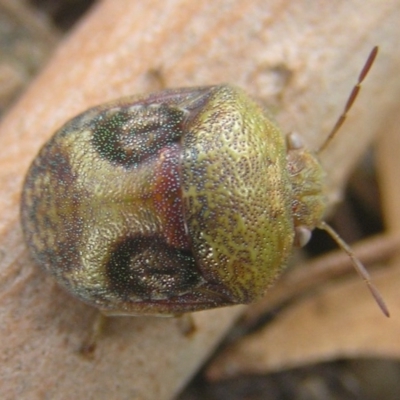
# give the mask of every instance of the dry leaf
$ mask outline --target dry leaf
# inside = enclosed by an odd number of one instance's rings
[[[40,67],[48,58],[55,46],[59,37],[58,33],[43,16],[39,17],[28,5],[22,2],[10,0],[1,0],[0,6],[0,114],[13,102],[32,77]]]
[[[342,249],[338,249],[320,257],[300,263],[288,270],[268,292],[263,299],[247,308],[242,320],[242,324],[249,326],[255,325],[258,319],[267,313],[280,308],[289,302],[293,302],[297,297],[303,297],[313,291],[317,290],[321,290],[322,286],[337,278],[351,273],[353,277],[355,271],[350,258]],[[352,248],[356,256],[364,265],[372,267],[372,264],[389,260],[400,253],[400,235],[381,234],[356,243]]]
[[[221,379],[243,374],[272,372],[345,357],[377,357],[400,358],[400,343],[398,339],[400,328],[400,304],[398,300],[398,289],[400,277],[400,264],[396,267],[388,268],[374,275],[374,281],[383,292],[392,314],[391,319],[386,319],[378,310],[365,287],[357,276],[353,279],[330,285],[314,295],[297,302],[292,306],[278,314],[274,321],[258,332],[243,339],[236,344],[228,348],[210,365],[207,374],[211,379]]]

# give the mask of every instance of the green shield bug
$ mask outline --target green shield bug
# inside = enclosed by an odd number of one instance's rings
[[[24,237],[35,261],[73,295],[109,315],[172,315],[224,306],[253,302],[261,297],[285,267],[295,245],[304,246],[315,227],[326,230],[349,255],[386,315],[388,311],[367,273],[350,249],[324,221],[327,202],[325,191],[325,173],[317,157],[342,124],[377,53],[374,47],[364,67],[342,114],[322,148],[317,153],[306,149],[297,135],[284,136],[259,105],[242,90],[232,85],[223,85],[165,90],[155,93],[124,98],[89,109],[66,123],[42,148],[29,169],[23,188],[21,214]]]

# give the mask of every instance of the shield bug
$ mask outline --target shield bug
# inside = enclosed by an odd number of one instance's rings
[[[124,98],[89,109],[66,123],[42,148],[29,169],[22,192],[21,215],[25,240],[36,262],[55,277],[60,284],[76,297],[98,308],[107,315],[136,314],[169,315],[252,302],[260,298],[286,266],[294,245],[304,246],[314,228],[325,229],[350,256],[385,313],[386,308],[365,270],[348,247],[324,221],[326,207],[325,174],[316,154],[304,147],[297,135],[284,136],[259,105],[241,89],[231,85],[212,86],[163,90],[155,93]],[[376,55],[376,47],[369,58],[343,112],[326,143],[331,139],[343,122]]]

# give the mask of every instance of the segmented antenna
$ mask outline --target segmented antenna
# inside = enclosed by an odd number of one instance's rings
[[[389,317],[390,314],[381,294],[376,287],[371,281],[370,275],[364,266],[356,256],[352,250],[333,228],[322,220],[317,227],[322,230],[326,231],[338,245],[341,249],[347,253],[354,267],[367,286],[375,300],[385,316]],[[318,154],[325,150],[329,143],[339,130],[345,121],[348,113],[355,101],[361,89],[361,85],[371,68],[376,58],[378,51],[378,46],[375,46],[370,53],[360,73],[356,84],[351,91],[345,106],[343,110],[329,134],[324,142],[317,152]]]
[[[361,85],[371,68],[376,58],[378,51],[378,46],[375,46],[370,53],[366,62],[359,76],[356,84],[353,88],[349,96],[345,106],[342,112],[336,122],[331,131],[322,145],[316,152],[318,154],[325,150],[329,143],[339,130],[345,121],[348,113],[355,101],[361,89]]]
[[[370,275],[364,266],[356,256],[352,250],[347,244],[331,226],[323,221],[318,224],[318,228],[327,232],[331,236],[341,249],[345,251],[348,255],[354,267],[362,279],[363,279],[375,300],[385,316],[390,317],[390,314],[388,308],[385,303],[382,296],[376,287],[371,281]]]

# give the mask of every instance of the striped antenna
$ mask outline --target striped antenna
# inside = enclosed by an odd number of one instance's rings
[[[362,70],[359,75],[358,80],[356,84],[353,88],[349,96],[345,106],[341,114],[337,120],[331,131],[320,148],[315,152],[318,154],[325,150],[328,145],[339,130],[345,121],[347,117],[348,113],[355,101],[360,91],[362,82],[363,82],[371,68],[376,58],[378,51],[378,46],[375,46],[371,51],[365,64]]]
[[[325,231],[329,234],[342,250],[346,252],[350,259],[354,267],[362,279],[363,279],[375,300],[381,310],[386,317],[390,317],[390,314],[388,308],[385,303],[382,296],[376,286],[372,282],[369,273],[361,262],[356,256],[350,247],[339,235],[331,226],[323,221],[318,224],[317,228]]]
[[[343,251],[347,253],[354,267],[367,286],[375,300],[385,316],[389,317],[390,316],[388,308],[385,303],[382,296],[376,287],[371,281],[370,275],[364,266],[356,256],[352,250],[333,228],[325,222],[323,221],[318,224],[318,228],[327,232]],[[328,145],[344,123],[347,117],[349,111],[353,105],[360,91],[362,82],[363,82],[371,68],[376,58],[378,51],[378,46],[375,46],[371,51],[359,75],[358,80],[351,91],[344,108],[328,136],[322,145],[317,151],[317,155],[326,149]]]

